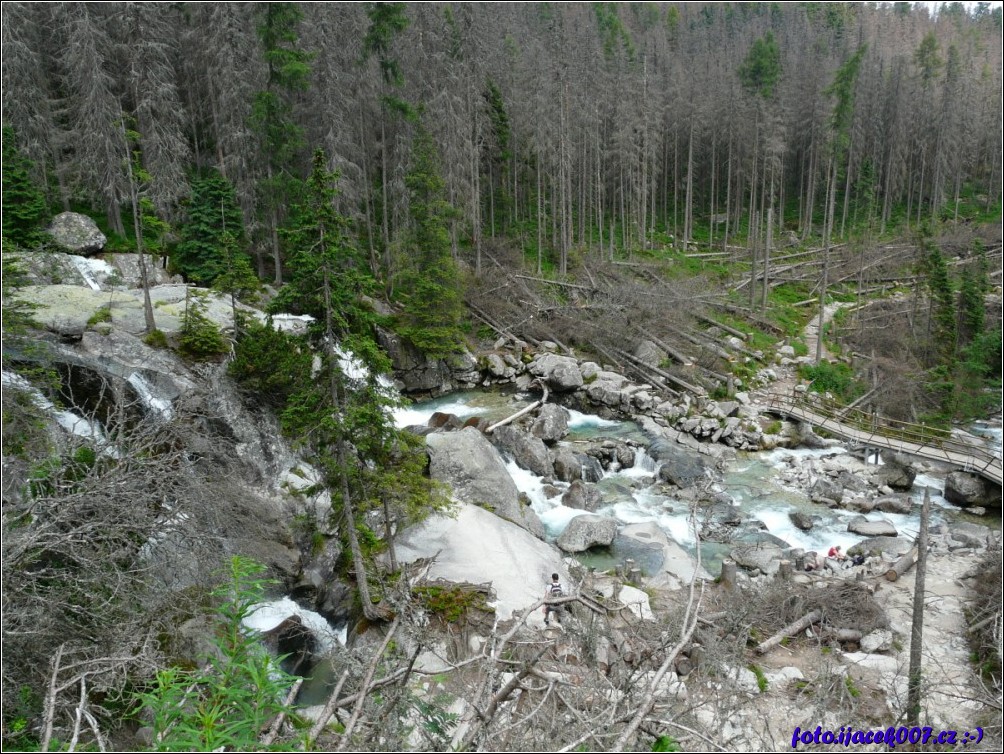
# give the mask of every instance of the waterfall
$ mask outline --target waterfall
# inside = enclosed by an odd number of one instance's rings
[[[154,395],[152,388],[145,378],[138,372],[133,372],[126,381],[133,387],[143,403],[149,409],[155,412],[166,420],[170,420],[173,416],[173,410],[171,400],[160,398]]]
[[[69,410],[58,408],[24,378],[11,372],[2,371],[2,384],[6,387],[26,392],[36,407],[41,410],[51,414],[60,426],[72,434],[79,437],[93,441],[97,446],[106,446],[106,452],[118,458],[118,451],[112,446],[108,442],[103,429],[100,423],[89,419]]]
[[[100,285],[95,275],[105,278],[111,275],[115,272],[114,268],[109,264],[103,260],[95,259],[91,259],[76,255],[70,255],[70,259],[72,263],[76,268],[87,285],[93,290],[98,291],[102,290]]]

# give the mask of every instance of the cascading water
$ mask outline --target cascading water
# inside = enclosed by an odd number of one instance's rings
[[[173,416],[173,410],[171,401],[157,396],[148,382],[139,372],[133,372],[129,377],[127,381],[134,389],[146,407],[166,420],[170,420]]]
[[[87,258],[77,255],[70,255],[69,259],[78,271],[86,284],[93,290],[98,291],[102,290],[99,280],[103,280],[116,273],[115,269],[108,263],[103,260],[97,259]]]
[[[845,549],[865,538],[847,531],[849,521],[863,514],[839,509],[833,510],[809,501],[803,491],[786,485],[779,472],[786,467],[803,465],[846,452],[840,447],[817,450],[800,449],[748,454],[729,464],[718,490],[733,498],[745,520],[754,519],[764,523],[768,532],[794,547],[819,551],[839,544]],[[673,498],[645,482],[656,475],[658,464],[643,448],[635,448],[635,464],[629,468],[607,471],[597,487],[603,495],[604,504],[596,513],[613,517],[622,524],[655,522],[677,542],[693,552],[696,541],[689,504]],[[509,460],[506,467],[520,492],[525,493],[543,523],[549,539],[558,537],[571,519],[588,512],[563,506],[559,495],[548,498],[544,490],[545,480]],[[499,400],[509,401],[501,418],[515,412],[521,406],[501,397],[486,398],[487,393],[467,392],[442,397],[434,401],[413,405],[398,414],[398,426],[425,424],[435,411],[450,412],[462,418],[485,414],[481,407],[489,404],[497,414]],[[574,446],[584,440],[600,438],[645,439],[635,423],[617,421],[570,410],[569,433],[563,444]],[[933,523],[944,520],[944,513],[954,508],[943,498],[943,483],[935,477],[919,474],[911,494],[919,503],[926,487],[930,489],[934,506]],[[904,536],[913,536],[919,525],[919,515],[873,512],[864,517],[870,521],[887,520]],[[789,513],[796,510],[811,514],[817,521],[810,531],[799,530],[789,518]],[[552,486],[563,492],[570,485],[553,481]]]
[[[34,405],[41,410],[50,413],[61,427],[74,435],[92,441],[97,447],[103,447],[105,452],[117,456],[117,451],[108,441],[103,428],[99,422],[89,419],[69,410],[58,408],[37,389],[21,376],[7,371],[2,371],[2,383],[5,387],[23,391],[29,395]]]

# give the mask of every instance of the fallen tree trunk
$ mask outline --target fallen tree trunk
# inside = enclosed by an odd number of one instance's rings
[[[918,554],[918,548],[914,547],[893,564],[885,573],[885,579],[891,582],[896,581],[916,563]]]
[[[748,338],[748,334],[743,332],[703,314],[695,314],[696,318],[706,323],[716,327],[744,341]]]
[[[796,621],[784,627],[778,632],[757,646],[755,650],[757,654],[763,654],[772,648],[778,645],[786,638],[793,636],[821,619],[822,615],[819,610],[814,610]]]
[[[693,363],[693,359],[687,355],[675,349],[643,328],[635,326],[634,329],[641,334],[653,342],[667,353],[671,357],[680,364],[685,366]]]
[[[490,426],[485,430],[485,434],[490,434],[499,427],[504,426],[529,413],[541,407],[546,403],[549,393],[547,387],[539,381],[535,381],[541,386],[543,393],[541,399],[529,405],[512,415]]]
[[[706,391],[702,388],[690,384],[656,367],[646,364],[636,357],[619,349],[613,348],[614,352],[636,364],[641,365],[675,385],[695,395],[705,395]]]

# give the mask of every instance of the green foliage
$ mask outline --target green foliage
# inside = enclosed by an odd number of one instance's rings
[[[181,228],[181,239],[172,255],[172,266],[192,281],[200,285],[210,285],[234,263],[236,248],[225,248],[229,242],[235,247],[243,240],[243,218],[230,182],[216,170],[209,170],[190,179],[191,195],[188,201],[188,220]]]
[[[605,56],[609,59],[614,57],[618,51],[623,50],[624,54],[628,61],[634,61],[637,53],[635,46],[627,29],[621,20],[618,12],[619,4],[612,3],[595,2],[593,6]]]
[[[489,609],[485,601],[485,596],[482,592],[472,589],[465,589],[461,586],[450,587],[434,585],[416,587],[413,593],[428,611],[437,615],[445,621],[451,623],[457,623],[472,610],[485,611]]]
[[[30,475],[28,485],[29,494],[33,497],[53,496],[59,493],[66,494],[76,490],[80,481],[95,471],[99,463],[109,463],[109,458],[101,459],[91,447],[81,445],[69,455],[48,458],[35,466]]]
[[[155,751],[211,751],[220,750],[248,751],[260,749],[259,736],[278,714],[290,711],[283,704],[292,680],[265,651],[255,634],[244,627],[243,622],[263,598],[266,585],[272,583],[261,578],[264,567],[248,559],[238,556],[231,559],[226,584],[213,593],[221,602],[216,611],[215,652],[209,657],[206,668],[190,670],[175,667],[160,670],[149,688],[137,694],[143,718],[151,721]],[[274,749],[293,750],[293,742]]]
[[[362,296],[375,294],[376,284],[363,254],[350,237],[348,219],[334,211],[338,174],[327,170],[327,157],[322,149],[314,151],[311,172],[304,186],[300,200],[292,209],[290,223],[283,233],[288,253],[289,281],[269,306],[272,312],[285,311],[311,315],[323,323],[330,314],[333,331],[339,336],[368,333],[373,325],[371,308],[363,303]]]
[[[935,341],[941,362],[951,361],[954,357],[957,334],[956,310],[954,292],[946,261],[938,248],[931,246],[924,261],[924,266],[927,277],[927,284],[931,297],[933,309],[933,319],[935,326]]]
[[[678,742],[671,736],[663,734],[657,737],[654,741],[651,748],[651,752],[679,752],[681,749]]]
[[[439,171],[437,153],[430,134],[421,125],[417,130],[413,146],[412,165],[406,179],[410,202],[411,228],[405,243],[405,261],[409,264],[401,275],[398,294],[404,309],[400,331],[423,352],[434,357],[442,357],[459,350],[462,344],[459,327],[462,310],[460,276],[450,248],[448,222],[455,216],[455,209],[445,200],[445,186]]]
[[[111,305],[105,305],[97,309],[87,321],[87,327],[93,327],[101,323],[112,321]]]
[[[769,100],[772,96],[781,76],[781,64],[779,47],[772,33],[768,31],[764,37],[755,40],[738,72],[740,81],[744,88],[752,94]]]
[[[768,687],[768,680],[762,669],[757,664],[750,664],[749,668],[756,678],[758,688],[761,694],[762,693],[766,692]]]
[[[234,356],[228,367],[229,373],[243,388],[255,394],[258,399],[275,408],[283,408],[293,395],[311,385],[311,352],[305,338],[276,330],[270,321],[263,324],[252,321],[247,324],[244,337],[236,343]]]
[[[20,389],[13,385],[5,385],[2,394],[2,446],[5,454],[26,459],[45,457],[51,451],[48,432],[48,415],[38,404],[32,392]]]
[[[151,347],[165,349],[169,347],[169,345],[166,334],[161,329],[154,329],[147,334],[143,339],[144,343]]]
[[[12,696],[13,702],[8,709],[4,709],[4,749],[11,751],[39,751],[39,742],[31,725],[32,721],[41,717],[43,710],[43,702],[39,695],[29,686],[23,685],[18,688],[17,694]]]
[[[837,98],[831,118],[831,127],[833,131],[837,150],[842,154],[849,144],[850,138],[850,128],[853,120],[854,110],[854,91],[861,62],[867,49],[867,45],[861,45],[853,56],[848,59],[838,70],[831,85],[825,90],[825,94]]]
[[[934,32],[927,32],[915,53],[914,60],[921,72],[922,80],[927,87],[937,78],[944,64],[939,54],[939,45]]]
[[[203,312],[200,303],[194,298],[189,298],[182,318],[179,336],[179,351],[187,357],[198,360],[210,359],[226,353],[228,346],[227,340],[221,331]]]
[[[371,23],[363,40],[363,61],[372,55],[376,55],[384,82],[388,85],[401,85],[404,79],[398,62],[390,53],[395,37],[406,29],[409,23],[406,13],[406,4],[399,2],[395,3],[378,2],[370,4],[367,13]]]
[[[845,364],[823,361],[816,365],[800,365],[798,374],[804,379],[811,381],[810,390],[820,393],[829,392],[845,403],[851,401],[863,392],[862,385],[855,380],[853,368]]]
[[[2,235],[5,243],[10,242],[25,248],[32,248],[43,240],[42,225],[47,220],[48,210],[44,196],[31,177],[33,165],[18,148],[15,134],[12,128],[5,125],[2,130]]]
[[[853,698],[857,698],[861,695],[861,691],[856,686],[853,679],[850,675],[845,675],[845,687],[849,695]]]

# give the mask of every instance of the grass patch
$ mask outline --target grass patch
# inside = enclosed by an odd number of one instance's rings
[[[845,403],[850,402],[865,392],[865,387],[855,379],[854,370],[849,366],[842,363],[833,363],[824,361],[817,365],[800,365],[798,374],[804,379],[810,381],[809,389],[818,393],[830,393]]]
[[[94,327],[99,324],[113,321],[112,320],[111,305],[105,305],[98,308],[87,321],[87,327]]]
[[[166,334],[162,330],[154,329],[143,338],[144,343],[154,348],[167,349],[169,345]]]
[[[749,664],[749,669],[756,677],[758,689],[762,693],[766,692],[768,688],[768,681],[762,669],[757,664]]]

